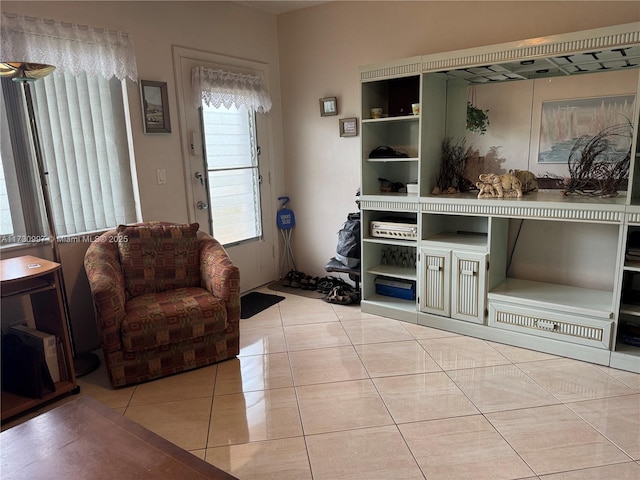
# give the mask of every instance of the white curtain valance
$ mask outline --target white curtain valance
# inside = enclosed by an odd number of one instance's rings
[[[0,37],[0,62],[22,62],[41,63],[55,66],[59,72],[67,72],[75,76],[83,74],[91,76],[100,76],[108,79],[114,76],[120,79],[128,78],[137,82],[137,70],[132,39],[127,33],[39,18],[6,13],[2,13]]]
[[[192,85],[194,93],[194,105],[199,108],[203,102],[209,106],[219,107],[224,105],[227,109],[234,106],[238,108],[245,106],[248,110],[263,113],[270,111],[272,102],[264,81],[263,77],[209,69],[202,67],[195,67],[192,71]]]

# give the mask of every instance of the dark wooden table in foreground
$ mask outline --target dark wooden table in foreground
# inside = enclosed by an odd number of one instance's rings
[[[5,431],[0,434],[0,470],[3,480],[16,479],[75,479],[107,480],[148,479],[158,480],[194,479],[239,480],[195,456],[88,397],[80,397],[72,401]]]

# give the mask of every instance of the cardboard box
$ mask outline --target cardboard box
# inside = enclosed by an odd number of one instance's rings
[[[11,333],[18,335],[29,345],[34,345],[42,349],[50,374],[54,383],[60,381],[60,374],[57,351],[57,341],[56,336],[30,328],[24,325],[15,325],[10,327]]]

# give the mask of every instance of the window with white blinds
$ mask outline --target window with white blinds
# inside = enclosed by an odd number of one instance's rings
[[[123,95],[124,82],[115,78],[109,79],[84,75],[74,76],[68,73],[56,72],[31,84],[36,119],[49,185],[57,233],[61,236],[92,232],[136,221],[137,217]],[[33,188],[35,177],[29,174],[17,175],[16,188],[12,190],[12,172],[33,164],[32,145],[29,135],[13,135],[5,137],[5,123],[3,122],[2,163],[4,175],[4,186],[7,190],[6,202],[2,196],[3,191],[0,185],[0,208],[8,208],[11,215],[11,222],[3,217],[1,233],[5,244],[21,238],[39,235],[46,231],[40,212],[41,191]],[[21,101],[12,103],[5,101],[2,105],[2,117],[14,131],[26,115]],[[22,86],[3,79],[3,96],[21,94]],[[22,220],[26,217],[39,218],[39,226]]]

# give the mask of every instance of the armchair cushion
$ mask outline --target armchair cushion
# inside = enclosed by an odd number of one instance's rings
[[[117,227],[118,239],[117,243],[128,299],[151,293],[156,293],[179,288],[200,286],[199,253],[196,240],[199,224],[152,224],[142,225],[121,225]]]
[[[227,326],[227,317],[225,304],[205,289],[194,287],[154,293],[137,296],[126,303],[126,313],[121,326],[123,349],[130,352],[141,351],[189,340],[224,331]]]

